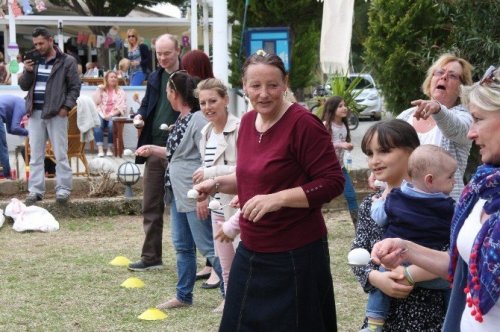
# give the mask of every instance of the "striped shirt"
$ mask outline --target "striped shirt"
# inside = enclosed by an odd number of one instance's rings
[[[36,76],[36,80],[34,89],[33,102],[33,110],[42,110],[43,108],[45,97],[46,85],[54,64],[55,62],[55,58],[45,63],[45,59],[42,59],[39,63]]]
[[[224,139],[222,133],[217,134],[212,130],[206,143],[205,149],[204,164],[205,168],[213,166],[214,161],[217,148],[217,142]],[[212,210],[212,212],[218,215],[224,216],[223,209]],[[220,202],[220,196],[218,193],[214,195],[214,199]]]

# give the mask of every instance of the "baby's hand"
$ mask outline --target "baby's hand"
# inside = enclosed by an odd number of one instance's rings
[[[240,208],[239,199],[237,195],[232,198],[232,199],[229,203],[230,206],[234,208]]]
[[[229,242],[227,243],[233,242],[234,239],[228,236],[224,233],[222,228],[218,230],[214,238],[216,239],[214,240],[220,240],[220,242]]]

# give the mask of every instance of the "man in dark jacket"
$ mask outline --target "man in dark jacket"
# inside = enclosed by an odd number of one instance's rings
[[[21,125],[22,120],[26,112],[25,107],[25,101],[20,97],[12,95],[1,95],[0,98],[0,162],[3,167],[3,176],[7,179],[11,177],[6,132],[13,135],[26,136],[28,135],[28,131],[23,127]]]
[[[153,72],[149,77],[145,95],[134,121],[136,127],[142,128],[138,141],[138,147],[148,144],[152,144],[165,147],[168,133],[160,128],[161,124],[171,125],[176,121],[178,113],[173,110],[171,105],[167,98],[166,91],[167,82],[171,74],[179,69],[180,65],[179,57],[180,51],[177,39],[173,35],[165,34],[157,38],[155,45],[156,54],[160,68]],[[137,156],[136,160],[137,164],[145,163],[143,183],[143,222],[145,237],[140,261],[129,264],[128,269],[135,271],[144,271],[162,268],[162,241],[164,205],[164,177],[167,163],[166,159],[153,156],[146,158]]]
[[[30,163],[29,193],[26,199],[26,204],[31,205],[43,199],[45,191],[45,178],[44,165],[46,141],[50,139],[56,160],[56,202],[61,203],[67,203],[72,189],[72,171],[67,157],[68,143],[68,136],[67,132],[68,124],[68,112],[76,105],[76,101],[80,94],[81,82],[78,74],[76,61],[73,57],[63,53],[54,44],[53,36],[46,28],[38,27],[33,30],[32,37],[34,47],[39,53],[39,57],[33,57],[24,61],[24,70],[19,79],[19,85],[21,89],[28,92],[26,99],[26,107],[27,113],[30,118],[28,127],[31,158]]]

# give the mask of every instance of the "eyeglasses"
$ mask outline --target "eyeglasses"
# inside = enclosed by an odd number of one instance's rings
[[[174,78],[176,74],[181,73],[187,73],[187,71],[185,70],[178,70],[170,74],[170,76],[168,80],[169,85],[171,85],[172,89],[175,91],[180,93],[180,92],[177,88],[173,79]]]
[[[485,72],[482,78],[479,83],[481,85],[485,84],[489,84],[496,80],[494,75],[497,68],[493,66],[490,66]]]
[[[444,77],[442,76],[447,75],[448,79],[459,81],[461,81],[461,79],[460,75],[452,71],[446,71],[443,69],[438,69],[434,71],[433,76],[439,78]]]
[[[136,38],[136,36],[134,35],[128,35],[128,38]]]

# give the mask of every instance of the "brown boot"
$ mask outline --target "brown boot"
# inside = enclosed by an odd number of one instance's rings
[[[350,213],[350,217],[351,215],[352,222],[356,231],[357,227],[358,217],[358,210],[351,210],[353,211],[349,211]]]

